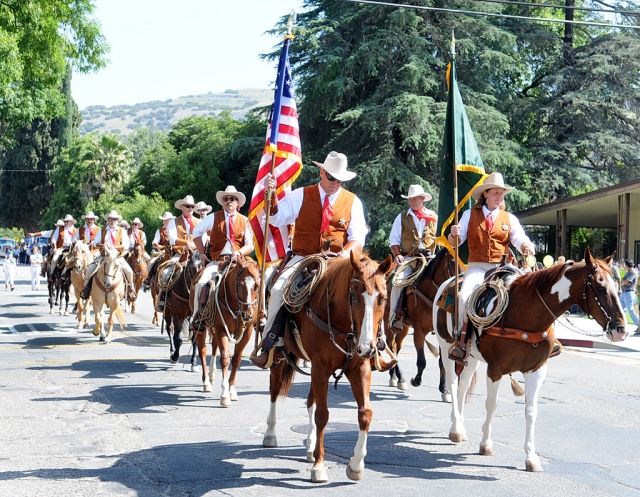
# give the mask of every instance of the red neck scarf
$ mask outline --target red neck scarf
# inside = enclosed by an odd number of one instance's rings
[[[190,232],[192,232],[195,227],[195,222],[192,216],[187,217],[186,215],[183,215],[184,220],[189,224],[190,228]]]
[[[412,211],[416,216],[419,220],[423,220],[426,222],[432,221],[435,222],[436,220],[433,216],[429,215],[424,208],[421,208],[421,209],[417,211],[412,209]]]
[[[232,214],[233,215],[229,215],[229,238],[232,240],[234,240],[234,215]]]
[[[324,199],[320,232],[321,234],[329,231],[329,224],[331,219],[333,215],[333,208],[330,202],[330,198],[327,194]]]

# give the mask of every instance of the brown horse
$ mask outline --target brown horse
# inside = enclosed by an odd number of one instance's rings
[[[422,385],[422,375],[426,365],[426,358],[424,348],[425,343],[430,344],[426,339],[427,335],[433,331],[432,309],[435,295],[440,285],[454,275],[454,259],[446,249],[441,249],[427,265],[422,273],[414,283],[405,289],[407,293],[406,299],[406,312],[403,318],[403,329],[396,333],[388,325],[388,317],[384,320],[387,343],[392,351],[398,355],[402,347],[402,343],[409,331],[409,327],[413,327],[413,339],[417,354],[417,375],[410,380],[413,387]],[[402,390],[406,390],[406,382],[400,366],[396,365],[390,372],[390,386],[395,386]],[[439,389],[445,401],[451,398],[446,390],[444,370],[440,359],[440,380]]]
[[[125,281],[124,276],[117,261],[119,251],[105,247],[104,249],[105,255],[104,259],[98,268],[92,283],[91,298],[93,302],[93,306],[95,318],[95,327],[93,332],[95,336],[100,335],[100,341],[106,344],[110,343],[115,318],[117,318],[121,328],[125,328],[126,324],[124,319],[124,315],[120,306],[120,301],[123,297],[125,292]],[[108,320],[108,327],[106,335],[103,328],[104,318],[103,306],[106,304],[109,308],[110,312]]]
[[[283,354],[289,359],[271,367],[270,390],[271,403],[263,445],[268,448],[277,446],[275,427],[276,421],[276,401],[279,396],[285,396],[290,389],[299,357],[311,361],[311,387],[307,401],[310,424],[307,442],[307,460],[314,463],[311,473],[311,482],[323,482],[328,480],[324,459],[324,432],[329,416],[327,400],[329,377],[340,369],[347,378],[358,407],[359,438],[354,453],[347,466],[347,476],[353,480],[360,480],[363,474],[368,432],[372,417],[369,395],[371,379],[371,359],[377,359],[378,349],[377,333],[380,329],[387,293],[385,277],[392,265],[391,255],[379,265],[364,254],[351,252],[349,258],[338,258],[330,260],[309,302],[298,312],[291,317],[296,325],[285,334]]]
[[[171,245],[167,243],[164,248],[163,252],[150,262],[148,269],[149,288],[151,292],[152,302],[154,307],[153,312],[152,324],[159,326],[160,324],[160,319],[159,312],[154,309],[160,292],[160,284],[158,271],[158,267],[165,262],[167,262],[172,256],[172,252]]]
[[[204,329],[196,335],[197,344],[202,367],[203,391],[210,392],[214,381],[216,352],[220,350],[220,367],[222,371],[222,392],[220,398],[220,406],[229,407],[232,401],[237,401],[236,377],[242,358],[243,350],[249,342],[253,333],[256,317],[255,308],[257,304],[260,281],[260,269],[257,263],[248,257],[238,257],[235,262],[221,270],[221,279],[215,291],[215,309],[211,311],[214,315],[205,317],[205,324],[211,338],[212,348],[211,362],[207,371],[207,358],[206,333]],[[234,357],[230,361],[230,342],[234,344]],[[208,305],[200,312],[206,315]],[[227,372],[231,362],[231,373]],[[214,322],[208,322],[212,317]]]
[[[88,245],[81,240],[77,240],[74,244],[67,257],[67,264],[71,264],[71,283],[73,287],[77,303],[77,313],[76,318],[78,322],[77,329],[89,327],[89,319],[90,311],[89,302],[84,300],[79,296],[85,283],[84,272],[93,261],[94,257],[90,250]]]
[[[487,382],[486,419],[483,425],[483,436],[480,446],[480,455],[493,455],[493,443],[491,439],[491,423],[497,404],[498,390],[502,376],[518,371],[523,373],[525,378],[526,456],[525,466],[527,471],[543,471],[535,450],[534,430],[537,413],[537,399],[546,374],[547,362],[556,344],[552,326],[557,318],[574,305],[578,305],[582,311],[593,316],[611,341],[623,341],[627,335],[625,318],[609,267],[610,257],[603,261],[594,259],[587,247],[584,262],[559,264],[548,269],[508,277],[505,284],[508,292],[508,305],[497,324],[480,334],[476,332],[470,341],[468,361],[456,382],[455,363],[445,353],[443,358],[449,387],[452,394],[452,425],[449,436],[452,441],[457,442],[468,439],[463,424],[463,401],[480,360],[487,363]],[[433,317],[442,351],[448,350],[453,342],[450,314],[437,307]],[[436,297],[436,302],[447,284],[441,286]],[[512,387],[515,393],[517,384],[512,379]]]
[[[147,262],[144,256],[145,249],[142,241],[137,240],[132,250],[128,255],[127,261],[132,269],[134,277],[134,284],[136,296],[138,295],[140,290],[147,275]],[[135,313],[136,309],[136,299],[132,300],[127,300],[127,304],[130,304],[131,308],[131,313]]]

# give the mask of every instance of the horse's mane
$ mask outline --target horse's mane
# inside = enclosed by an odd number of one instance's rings
[[[549,268],[527,273],[515,279],[511,284],[511,288],[523,285],[531,285],[540,290],[550,288],[556,283],[564,272],[572,267],[581,268],[586,266],[585,262],[577,263],[564,263],[552,266]],[[598,259],[594,259],[594,262],[598,264],[601,269],[610,275],[612,274],[609,266],[605,261]]]
[[[442,261],[447,255],[450,252],[445,248],[441,248],[437,253],[433,259],[428,263],[422,276],[421,279],[425,279],[424,278],[432,280],[434,277],[436,270],[439,266]]]
[[[336,258],[329,260],[327,267],[319,282],[316,292],[324,294],[328,291],[330,302],[342,300],[344,302],[348,299],[349,291],[354,272],[349,258],[336,257]],[[361,265],[364,276],[363,282],[368,293],[373,293],[374,289],[374,283],[371,277],[375,272],[378,266],[376,262],[369,258],[368,254],[354,250],[354,257]]]

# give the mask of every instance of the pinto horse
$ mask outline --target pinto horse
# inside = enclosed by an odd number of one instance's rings
[[[131,313],[135,313],[137,296],[147,275],[147,262],[144,256],[144,243],[137,239],[132,251],[128,255],[127,261],[133,272],[134,287],[136,296],[136,299],[130,300],[132,301],[127,300],[127,304],[130,304],[131,308]]]
[[[213,317],[213,322],[209,322],[211,317],[205,315],[205,329],[196,334],[196,338],[199,355],[203,368],[202,372],[203,392],[211,392],[215,374],[215,359],[218,349],[220,352],[220,366],[222,374],[220,405],[224,407],[230,406],[232,401],[237,401],[236,377],[242,358],[242,353],[252,336],[256,320],[255,308],[257,304],[260,281],[260,269],[257,263],[248,257],[238,257],[236,261],[220,271],[222,276],[215,291]],[[208,330],[212,345],[211,361],[207,370],[206,330]],[[230,343],[234,344],[233,358],[230,359]],[[231,364],[231,373],[229,374],[229,364]]]
[[[556,343],[552,327],[557,318],[576,303],[584,313],[593,315],[611,341],[623,341],[627,335],[625,318],[609,266],[612,257],[602,260],[593,259],[588,247],[585,252],[584,262],[559,264],[550,268],[506,278],[509,303],[497,324],[480,335],[476,332],[469,343],[468,361],[456,382],[455,363],[444,354],[443,361],[445,366],[448,385],[452,395],[452,424],[449,437],[454,442],[466,441],[467,435],[463,425],[463,401],[480,360],[487,363],[487,382],[486,419],[482,427],[483,435],[480,445],[480,455],[493,455],[493,443],[491,439],[492,418],[497,406],[497,394],[502,376],[518,371],[523,373],[525,380],[526,456],[525,465],[527,471],[543,471],[534,445],[534,430],[537,413],[537,399],[547,371],[547,362]],[[442,351],[447,350],[454,341],[451,331],[451,316],[437,306],[433,318]],[[445,282],[438,291],[436,301],[447,286]]]
[[[384,320],[387,343],[392,351],[398,355],[402,347],[403,340],[407,335],[410,327],[414,329],[413,336],[414,343],[417,353],[417,375],[410,380],[413,387],[419,387],[422,383],[422,375],[426,366],[426,358],[424,350],[427,335],[433,331],[432,309],[436,292],[441,284],[453,276],[455,264],[453,257],[446,249],[441,249],[427,265],[417,280],[409,287],[403,290],[408,293],[407,297],[406,313],[403,318],[403,329],[396,334],[388,325],[389,319]],[[406,381],[398,363],[390,372],[390,386],[395,386],[402,390],[406,390]],[[439,390],[443,396],[443,401],[447,394],[446,390],[444,370],[440,359],[440,379]]]
[[[117,260],[118,258],[118,251],[105,246],[104,250],[105,256],[103,261],[98,268],[92,283],[91,297],[93,304],[95,323],[93,334],[100,337],[100,341],[106,344],[110,344],[114,321],[117,318],[121,328],[124,329],[126,326],[124,315],[120,306],[120,301],[124,295],[126,282]],[[104,331],[104,315],[103,306],[106,304],[109,308],[110,312],[108,320],[108,326],[106,335]]]
[[[392,265],[391,255],[379,265],[364,254],[351,251],[349,258],[337,258],[330,260],[309,302],[298,312],[291,316],[296,325],[284,337],[284,354],[288,359],[272,366],[270,373],[270,406],[263,446],[268,447],[277,447],[275,427],[276,423],[276,401],[279,396],[286,396],[291,386],[299,357],[311,361],[311,387],[307,400],[310,426],[307,441],[307,460],[314,463],[311,473],[311,482],[324,482],[328,480],[324,459],[324,433],[329,417],[327,398],[330,376],[340,369],[347,378],[358,407],[359,438],[352,457],[347,466],[347,476],[353,480],[360,480],[363,475],[367,438],[372,416],[369,396],[371,379],[371,360],[377,359],[378,349],[377,333],[380,329],[387,293],[385,277]]]
[[[88,266],[92,263],[94,258],[87,244],[81,240],[77,240],[67,256],[67,265],[71,271],[70,277],[77,303],[77,313],[78,329],[89,327],[89,318],[90,310],[88,301],[84,301],[80,296],[82,290],[85,282],[84,273]]]

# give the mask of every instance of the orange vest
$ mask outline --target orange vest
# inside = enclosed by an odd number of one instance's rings
[[[426,221],[423,232],[419,234],[413,217],[407,210],[402,214],[401,221],[402,231],[400,249],[402,255],[414,256],[418,254],[421,241],[424,250],[432,250],[435,245],[435,237],[437,226],[436,221]],[[435,219],[435,212],[433,216]]]
[[[467,240],[469,252],[468,262],[500,263],[503,254],[509,254],[509,249],[511,227],[509,220],[509,214],[505,211],[500,210],[494,223],[493,228],[490,233],[487,229],[485,217],[481,205],[477,204],[471,210],[470,218],[468,228]]]
[[[188,236],[186,227],[187,223],[182,214],[176,218],[175,222],[177,233],[177,238],[189,241],[193,241],[193,231],[192,229]],[[185,246],[174,246],[174,252],[183,254],[185,251]],[[199,224],[200,220],[192,216],[194,223],[194,228]]]
[[[333,238],[339,240],[343,248],[348,242],[348,236],[347,232],[351,219],[352,205],[356,195],[343,189],[333,206],[333,215],[329,224],[329,231],[320,233],[322,217],[322,203],[318,185],[304,187],[303,202],[296,221],[294,236],[292,245],[294,254],[304,256],[316,254],[321,252],[325,243]],[[333,242],[330,246],[330,250],[338,252],[342,249],[338,243]]]
[[[217,260],[224,248],[228,240],[227,235],[226,217],[223,210],[219,210],[214,215],[212,228],[208,231],[209,241],[209,258],[213,261]],[[244,241],[247,218],[236,211],[234,222],[234,238],[229,240],[231,244],[234,252],[244,246]]]
[[[56,241],[56,248],[60,248],[64,246],[64,235],[65,229],[64,227],[60,227],[57,240]],[[73,237],[76,233],[76,228],[72,226],[71,231]]]

